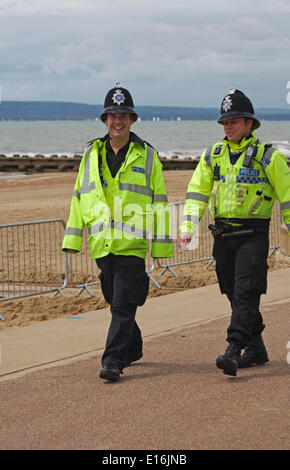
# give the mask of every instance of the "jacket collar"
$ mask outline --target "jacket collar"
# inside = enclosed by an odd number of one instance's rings
[[[255,142],[257,138],[256,137],[255,131],[252,131],[250,135],[245,137],[238,143],[236,143],[228,141],[227,137],[224,138],[224,140],[227,144],[229,147],[231,151],[244,151],[247,147]]]

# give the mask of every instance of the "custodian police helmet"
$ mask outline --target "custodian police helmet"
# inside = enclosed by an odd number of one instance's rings
[[[120,86],[120,83],[117,82],[115,87],[109,90],[105,98],[104,105],[104,109],[100,117],[103,122],[105,122],[107,113],[120,113],[124,114],[128,113],[132,114],[134,121],[138,120],[138,115],[135,111],[132,96],[128,90]]]
[[[219,118],[217,122],[224,125],[224,121],[228,119],[233,119],[239,117],[243,117],[253,119],[253,129],[256,129],[260,127],[260,122],[255,115],[253,106],[250,100],[242,91],[232,88],[226,96],[222,99],[221,109]]]

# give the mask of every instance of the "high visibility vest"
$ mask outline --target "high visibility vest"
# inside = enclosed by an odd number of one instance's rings
[[[229,146],[232,144],[226,141],[218,142],[202,154],[201,158],[188,186],[183,222],[181,226],[181,231],[194,233],[197,225],[203,214],[204,209],[207,203],[211,214],[214,218],[239,219],[250,219],[270,219],[274,202],[277,196],[280,203],[281,213],[290,232],[290,172],[285,158],[281,152],[264,142],[259,142],[254,135],[243,149],[242,153],[235,164],[231,164],[229,156]],[[247,167],[245,158],[246,154],[249,156],[253,154]]]
[[[152,239],[151,257],[172,257],[173,253],[167,197],[162,171],[162,166],[154,149],[144,142],[143,145],[131,141],[125,160],[114,179],[111,174],[106,162],[106,154],[105,141],[97,138],[84,153],[80,166],[73,194],[69,219],[67,225],[63,242],[63,250],[72,249],[80,251],[84,226],[86,225],[90,234],[89,241],[91,259],[103,257],[110,253],[118,255],[133,255],[145,258],[149,245],[148,241]]]

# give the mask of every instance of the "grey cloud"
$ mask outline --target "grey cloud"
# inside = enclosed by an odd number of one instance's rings
[[[288,22],[290,7],[289,1],[243,1],[242,10],[240,2],[203,0],[167,0],[148,0],[144,2],[129,0],[98,1],[94,0],[46,1],[27,0],[26,2],[6,1],[1,9],[0,18],[2,25],[0,36],[0,67],[2,91],[7,99],[55,99],[99,103],[103,101],[104,93],[117,80],[132,90],[139,104],[215,106],[229,86],[245,87],[247,92],[257,99],[259,106],[286,106],[286,84],[290,77],[289,54],[290,38]]]

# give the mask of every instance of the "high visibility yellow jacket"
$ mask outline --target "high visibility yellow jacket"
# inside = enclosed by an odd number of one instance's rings
[[[131,133],[134,138],[130,141],[129,148],[122,166],[113,179],[106,161],[106,141],[108,136],[94,140],[86,150],[81,161],[72,199],[69,219],[67,223],[62,249],[65,251],[69,249],[81,250],[83,230],[86,225],[90,234],[89,241],[90,253],[92,259],[103,257],[110,253],[117,255],[134,255],[145,259],[149,246],[148,240],[152,239],[151,257],[173,257],[173,246],[170,231],[170,221],[166,191],[162,171],[162,166],[155,150],[136,135]]]
[[[250,138],[245,138],[238,144],[227,141],[218,142],[202,154],[200,161],[195,170],[188,186],[183,221],[181,225],[181,232],[195,233],[196,227],[203,214],[206,205],[208,202],[210,213],[214,218],[237,219],[252,219],[270,219],[274,202],[277,197],[279,202],[282,216],[290,234],[290,170],[287,165],[286,159],[280,151],[257,139],[253,131]],[[242,152],[235,164],[231,164],[229,156],[229,152]],[[250,156],[251,152],[255,152],[249,167],[245,166],[244,155]]]

